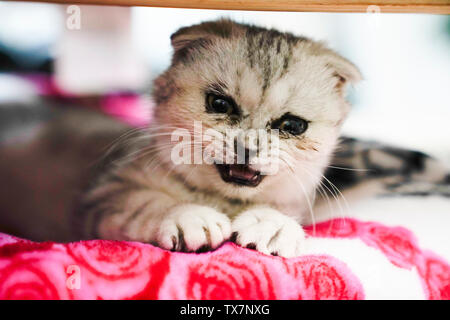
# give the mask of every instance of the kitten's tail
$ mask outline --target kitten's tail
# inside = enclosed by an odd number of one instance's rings
[[[375,142],[343,137],[338,147],[325,176],[343,192],[357,188],[363,185],[377,186],[369,189],[379,195],[437,195],[450,196],[450,170],[446,164],[422,152],[395,147]]]

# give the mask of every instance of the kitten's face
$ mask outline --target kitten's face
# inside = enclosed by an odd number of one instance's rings
[[[349,62],[316,42],[286,34],[237,24],[227,21],[219,21],[182,29],[171,37],[175,52],[172,67],[156,81],[154,95],[158,105],[155,115],[157,123],[168,128],[179,127],[194,131],[194,121],[201,121],[204,133],[209,128],[225,135],[229,131],[268,130],[279,129],[279,139],[273,138],[270,143],[278,142],[280,157],[265,165],[212,165],[208,164],[178,165],[174,169],[189,185],[219,192],[230,197],[249,198],[262,191],[282,185],[302,185],[307,191],[318,182],[336,143],[341,124],[348,111],[343,92],[346,83],[355,81],[360,77],[357,69]],[[273,167],[275,160],[278,167],[276,174],[264,175],[268,166]],[[170,161],[170,150],[162,151],[162,158]],[[236,139],[237,143],[246,144],[243,140]],[[165,142],[170,141],[170,137],[165,137]]]

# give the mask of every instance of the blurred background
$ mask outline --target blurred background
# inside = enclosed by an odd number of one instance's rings
[[[423,150],[450,162],[450,17],[443,15],[364,13],[315,13],[218,11],[183,9],[103,7],[0,2],[0,101],[33,99],[38,95],[56,96],[74,98],[117,96],[128,98],[136,93],[146,95],[151,91],[151,80],[169,65],[171,52],[169,36],[180,27],[219,17],[230,17],[240,22],[253,23],[325,41],[334,49],[355,63],[362,71],[364,81],[352,89],[348,97],[354,106],[343,132],[355,136],[375,139],[410,148]]]

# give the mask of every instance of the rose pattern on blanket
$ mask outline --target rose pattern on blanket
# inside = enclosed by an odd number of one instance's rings
[[[416,268],[421,278],[423,288],[428,299],[433,300],[443,299],[450,300],[450,264],[429,250],[421,250],[417,240],[413,233],[405,228],[401,227],[388,227],[376,222],[362,222],[355,219],[346,218],[331,220],[321,223],[315,225],[315,228],[308,227],[306,232],[317,237],[348,238],[358,238],[368,245],[379,250],[396,266],[407,269]]]
[[[345,264],[332,257],[324,255],[317,256],[311,255],[290,259],[267,256],[260,253],[239,247],[233,244],[226,244],[215,252],[197,255],[176,254],[172,256],[171,271],[167,277],[160,291],[159,297],[163,299],[245,299],[249,300],[272,299],[364,299],[362,285]]]
[[[150,245],[134,242],[122,242],[101,240],[83,241],[69,244],[37,243],[0,234],[0,299],[361,299],[365,298],[363,283],[345,263],[335,257],[325,254],[307,255],[291,259],[269,256],[228,243],[213,252],[194,254],[168,252]],[[310,237],[345,239],[360,239],[368,246],[380,250],[394,266],[406,269],[417,268],[426,297],[430,299],[450,299],[450,265],[431,251],[421,249],[412,233],[403,227],[388,227],[376,222],[363,222],[350,218],[330,220],[306,229]],[[70,265],[79,267],[80,288],[69,288],[67,280],[75,275],[67,272]]]

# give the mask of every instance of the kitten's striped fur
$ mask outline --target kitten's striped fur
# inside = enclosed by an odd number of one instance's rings
[[[105,140],[111,142],[123,134],[95,173],[90,173],[86,179],[91,181],[89,188],[77,186],[72,193],[81,192],[66,208],[74,208],[71,227],[78,232],[77,238],[100,238],[149,242],[170,250],[187,251],[199,251],[213,249],[228,239],[265,253],[290,257],[302,254],[304,234],[300,224],[313,216],[314,202],[320,206],[335,190],[335,185],[344,191],[356,189],[367,182],[375,182],[382,186],[376,192],[394,189],[406,179],[448,185],[447,170],[430,158],[422,154],[344,138],[338,148],[340,128],[349,110],[345,97],[346,87],[362,78],[354,65],[320,43],[295,35],[237,23],[227,20],[218,20],[180,29],[171,38],[174,51],[171,67],[154,81],[153,97],[157,104],[151,127],[128,132],[121,126]],[[280,148],[285,152],[277,174],[265,177],[257,187],[237,186],[223,181],[213,164],[174,165],[170,156],[173,145],[169,136],[176,127],[193,131],[193,120],[201,121],[205,128],[212,128],[223,133],[228,129],[267,129],[285,114],[291,114],[308,120],[308,128],[303,134],[296,136],[285,135],[280,138]],[[226,115],[207,112],[205,108],[205,96],[211,92],[233,99],[237,109],[236,117],[231,120]],[[340,170],[346,169],[367,170],[363,171]]]

